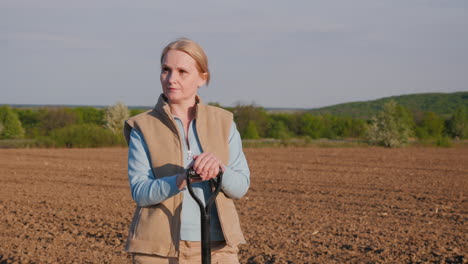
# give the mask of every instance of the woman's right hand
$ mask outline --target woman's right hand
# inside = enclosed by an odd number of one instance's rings
[[[208,152],[207,152],[202,153],[202,154],[194,156],[194,158],[193,169],[199,174],[202,179],[202,180],[206,181],[217,177],[220,171],[224,172],[225,168],[223,164],[219,158],[212,153]]]

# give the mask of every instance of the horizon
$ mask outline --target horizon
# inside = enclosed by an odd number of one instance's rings
[[[311,110],[315,110],[344,104],[355,103],[360,103],[374,101],[396,97],[416,95],[441,94],[467,93],[468,91],[457,91],[453,92],[433,92],[421,93],[405,94],[395,95],[368,100],[362,101],[354,101],[346,102],[335,104],[314,108],[308,108],[286,107],[265,107],[260,105],[254,104],[256,106],[261,107],[267,110],[302,110],[306,111]],[[0,103],[0,106],[6,106],[22,108],[33,107],[84,107],[105,108],[114,104],[106,105],[98,105],[76,104],[6,104]],[[155,105],[128,105],[123,102],[129,109],[150,109]],[[221,105],[221,107],[227,108],[236,106],[229,106]],[[216,102],[206,102],[207,104],[212,103],[218,103]],[[240,105],[245,105],[244,103]]]

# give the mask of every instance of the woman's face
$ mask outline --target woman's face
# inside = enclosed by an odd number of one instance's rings
[[[196,62],[191,56],[184,52],[176,50],[169,50],[165,55],[162,62],[160,79],[164,95],[166,96],[171,104],[178,104],[183,103],[194,104],[198,88],[204,84],[206,79],[206,74],[200,73],[196,67]]]

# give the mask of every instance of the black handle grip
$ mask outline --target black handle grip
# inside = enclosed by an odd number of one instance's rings
[[[205,214],[209,214],[209,211],[211,206],[214,202],[216,198],[216,197],[220,191],[221,187],[223,171],[220,169],[215,181],[214,179],[210,179],[210,182],[215,189],[206,203],[206,208],[203,204],[193,191],[192,187],[192,183],[191,180],[200,180],[202,179],[200,175],[196,173],[196,171],[192,168],[191,168],[187,170],[186,177],[187,186],[190,194],[197,203],[199,206],[201,211]]]
[[[202,179],[200,175],[196,173],[196,171],[192,168],[191,168],[187,170],[187,179],[197,180],[201,180]]]

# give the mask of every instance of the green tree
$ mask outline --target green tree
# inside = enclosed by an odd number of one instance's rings
[[[114,105],[110,106],[106,109],[105,118],[104,117],[106,127],[110,129],[114,134],[120,133],[122,130],[124,125],[125,119],[126,121],[129,117],[130,113],[126,105],[122,102],[118,102]]]
[[[364,120],[347,117],[343,119],[346,125],[345,124],[345,129],[342,136],[348,138],[362,138],[365,136],[366,128],[366,124]]]
[[[416,126],[413,113],[410,110],[403,106],[398,104],[395,101],[396,105],[396,115],[398,118],[399,122],[401,122],[406,125],[407,125],[410,131],[408,135],[413,136],[414,132],[414,130]]]
[[[468,118],[467,111],[466,107],[459,106],[454,112],[447,125],[449,134],[454,138],[463,139],[468,137]]]
[[[326,114],[324,115],[319,117],[319,119],[321,123],[321,128],[319,132],[319,138],[325,138],[332,139],[338,137],[336,136],[341,136],[342,133],[344,128],[340,122],[339,118],[331,115],[330,114]]]
[[[40,114],[38,110],[39,109],[25,109],[18,108],[14,109],[18,115],[18,116],[25,131],[25,137],[30,138],[34,138],[38,136],[40,131],[39,127],[40,125]]]
[[[76,113],[69,108],[62,107],[60,108],[43,108],[39,110],[39,122],[41,129],[41,134],[45,135],[49,135],[52,130],[58,129],[64,127],[68,125],[76,124],[79,119]]]
[[[282,120],[276,120],[272,119],[270,122],[270,127],[268,131],[268,137],[274,138],[277,139],[287,139],[291,137],[291,133],[288,128]]]
[[[415,133],[416,137],[420,140],[425,140],[430,138],[430,135],[428,133],[426,128],[422,126],[417,126],[415,129]]]
[[[76,114],[77,118],[77,123],[82,124],[89,124],[104,125],[103,119],[104,119],[105,110],[100,109],[93,107],[76,107],[71,110]]]
[[[412,133],[411,128],[411,123],[407,116],[404,115],[404,109],[399,108],[395,101],[391,100],[384,105],[383,110],[371,119],[371,123],[368,129],[367,139],[371,144],[382,145],[388,147],[396,147],[407,143]]]
[[[242,136],[245,139],[258,139],[260,138],[259,134],[257,130],[256,124],[251,120],[248,124],[244,133]]]
[[[438,115],[433,112],[426,112],[423,119],[422,124],[423,129],[427,132],[428,137],[433,138],[437,138],[441,137],[444,129],[444,120],[438,116]]]
[[[0,138],[3,139],[18,139],[23,138],[25,133],[20,120],[19,119],[17,113],[13,111],[10,107],[6,106],[2,106],[1,108],[0,106]]]
[[[299,114],[295,113],[272,113],[274,114],[269,114],[269,131],[274,126],[273,123],[276,122],[281,122],[285,125],[288,132],[289,132],[290,136],[299,135],[300,133]]]
[[[315,139],[320,137],[322,135],[323,125],[322,120],[318,117],[316,117],[308,113],[304,113],[306,114],[302,114],[299,118],[300,130],[300,135],[308,136]]]
[[[265,110],[261,107],[257,107],[253,105],[238,105],[232,109],[237,127],[241,135],[244,135],[250,122],[252,122],[255,124],[259,137],[264,137],[267,133],[268,128],[269,124],[268,120],[268,116]]]

